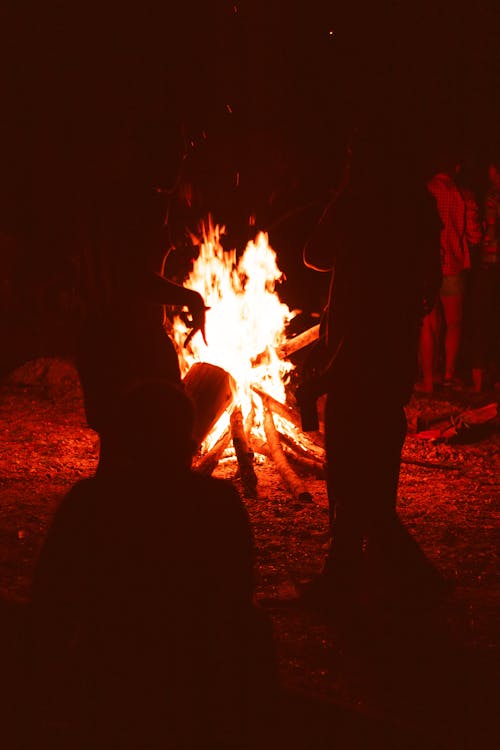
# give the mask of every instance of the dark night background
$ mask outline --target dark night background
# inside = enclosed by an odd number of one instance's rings
[[[471,185],[481,200],[489,155],[498,156],[500,70],[498,52],[498,0],[372,0],[281,2],[277,0],[207,0],[116,2],[73,0],[4,0],[0,7],[0,379],[26,361],[53,356],[69,360],[75,352],[76,331],[85,309],[81,292],[88,269],[82,263],[88,243],[100,246],[87,210],[93,202],[120,220],[118,196],[124,185],[170,190],[168,233],[164,240],[179,247],[168,257],[168,271],[179,274],[192,249],[185,232],[210,210],[216,222],[227,225],[226,245],[241,248],[260,228],[267,231],[287,279],[277,291],[290,307],[319,312],[325,301],[328,277],[303,268],[301,250],[343,168],[347,142],[369,121],[395,122],[414,145],[422,180],[431,174],[442,154],[464,159]],[[411,686],[412,670],[400,685],[408,662],[397,663],[386,697],[386,662],[382,666],[382,697],[413,724],[421,705],[435,704],[447,743],[431,747],[493,748],[494,742],[482,742],[476,716],[486,716],[488,729],[496,713],[491,689],[497,664],[494,619],[498,602],[495,563],[495,471],[498,435],[473,446],[408,442],[402,475],[405,518],[446,573],[457,578],[459,594],[448,615],[456,620],[454,631],[471,651],[457,660],[453,642],[438,655],[417,637],[411,647],[418,680]],[[3,401],[1,426],[7,485],[2,536],[4,577],[14,593],[31,582],[29,567],[64,488],[95,471],[98,443],[86,425],[80,390],[63,397],[32,399],[32,390],[23,388]],[[269,479],[269,502],[247,502],[257,542],[266,557],[261,593],[275,595],[293,565],[309,578],[323,553],[326,505],[282,502],[282,479],[277,493]],[[274,620],[289,682],[342,696],[346,655],[307,619],[277,613]],[[421,415],[447,419],[470,400],[459,393],[456,403],[418,401],[413,410],[415,429]],[[376,424],[361,425],[360,460],[379,436]],[[366,747],[376,747],[372,718],[366,724]],[[353,696],[363,695],[356,653]],[[463,723],[473,733],[470,745],[456,739]],[[404,742],[384,747],[417,747],[403,723]],[[435,680],[445,664],[446,677]],[[383,238],[374,237],[374,253]]]
[[[227,242],[240,248],[260,228],[267,230],[287,279],[280,293],[290,306],[320,309],[326,280],[301,267],[301,250],[329,189],[336,183],[349,134],[368,117],[404,117],[425,175],[432,171],[434,161],[443,149],[454,149],[470,166],[471,179],[478,192],[483,188],[488,153],[498,148],[498,15],[494,2],[317,2],[294,4],[269,0],[221,2],[159,3],[5,2],[2,9],[2,148],[0,222],[2,234],[2,306],[13,324],[30,329],[29,308],[37,305],[54,318],[50,329],[54,331],[77,282],[80,229],[85,219],[85,200],[116,169],[131,179],[141,179],[151,169],[148,179],[168,188],[178,172],[184,147],[187,155],[182,165],[183,182],[192,185],[193,203],[189,212],[174,195],[171,208],[171,240],[183,244],[185,223],[194,229],[197,219],[209,211],[228,228]],[[138,145],[135,160],[120,159],[119,133],[126,131]],[[27,347],[58,348],[46,335]],[[249,215],[256,216],[256,226],[249,227]]]

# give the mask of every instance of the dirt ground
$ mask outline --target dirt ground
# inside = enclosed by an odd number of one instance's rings
[[[493,684],[497,674],[500,585],[497,560],[499,504],[498,453],[500,434],[498,419],[476,434],[472,432],[460,443],[423,441],[410,431],[404,446],[398,505],[400,516],[430,558],[455,587],[447,602],[431,615],[408,614],[397,622],[385,620],[338,626],[316,614],[275,602],[293,593],[295,581],[307,579],[320,570],[327,543],[327,501],[323,480],[309,475],[303,477],[314,499],[306,504],[293,499],[280,475],[268,460],[256,464],[259,498],[244,498],[255,533],[257,564],[256,594],[272,618],[282,681],[285,687],[332,707],[331,714],[352,717],[352,726],[367,721],[369,726],[391,728],[392,746],[388,740],[384,747],[490,748],[495,713]],[[40,548],[54,512],[64,493],[76,482],[92,474],[97,466],[98,436],[86,426],[78,377],[70,362],[41,358],[23,366],[0,383],[0,594],[8,600],[29,600],[31,575]],[[464,391],[428,398],[414,396],[408,408],[410,426],[423,419],[446,418],[464,408],[481,406],[498,400],[498,391],[477,396]],[[360,427],[359,466],[377,435],[376,424]],[[241,491],[235,459],[226,459],[216,469],[216,475],[232,478]],[[345,741],[338,747],[373,747],[376,743],[353,745]]]

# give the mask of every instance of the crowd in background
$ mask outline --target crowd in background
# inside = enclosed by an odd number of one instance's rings
[[[432,394],[437,386],[455,389],[470,386],[479,393],[494,386],[499,377],[500,306],[499,301],[499,261],[498,250],[500,230],[500,166],[494,158],[488,160],[488,183],[486,189],[474,189],[469,170],[457,160],[449,158],[444,160],[427,184],[429,192],[434,196],[442,224],[440,240],[440,253],[442,280],[437,303],[423,320],[420,348],[420,369],[421,379],[416,386],[417,393]]]

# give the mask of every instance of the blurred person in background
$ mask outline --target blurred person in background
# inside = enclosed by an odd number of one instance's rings
[[[498,159],[491,159],[488,168],[489,183],[484,200],[483,215],[484,237],[479,249],[477,265],[474,273],[471,298],[472,362],[472,377],[474,391],[480,392],[500,378],[500,261],[499,256],[500,234],[500,164]]]
[[[456,368],[462,337],[463,312],[466,284],[466,275],[471,267],[471,246],[477,245],[481,238],[481,231],[478,219],[478,206],[471,191],[463,192],[457,181],[460,164],[458,159],[446,157],[427,184],[428,189],[435,200],[442,224],[440,239],[440,250],[442,281],[438,299],[434,307],[423,319],[420,343],[420,352],[422,379],[416,386],[417,391],[429,394],[433,392],[439,364],[439,337],[441,320],[444,327],[444,370],[442,384],[446,387],[457,386]]]

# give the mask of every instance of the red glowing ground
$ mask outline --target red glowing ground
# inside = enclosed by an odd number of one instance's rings
[[[461,445],[434,445],[408,436],[404,449],[404,459],[454,465],[453,470],[402,463],[398,507],[403,520],[441,571],[455,583],[455,592],[438,614],[453,643],[453,658],[436,659],[431,646],[425,647],[419,615],[413,617],[410,641],[406,645],[407,666],[394,671],[389,650],[380,650],[380,663],[366,658],[361,649],[351,653],[332,625],[325,624],[320,617],[297,609],[267,604],[274,626],[282,683],[347,708],[347,713],[370,721],[374,718],[423,731],[427,725],[446,727],[449,714],[463,709],[455,702],[464,700],[475,727],[488,720],[488,685],[498,659],[496,615],[500,596],[495,540],[498,517],[498,479],[493,468],[500,443],[499,425],[493,427],[479,442]],[[0,385],[0,463],[2,489],[0,511],[0,591],[5,598],[23,600],[29,597],[30,578],[39,549],[55,509],[65,491],[78,480],[91,475],[97,464],[98,436],[86,427],[79,384],[73,366],[60,360],[39,360],[25,365]],[[326,543],[327,511],[324,482],[307,476],[306,480],[315,500],[305,506],[291,497],[275,468],[269,462],[257,466],[259,498],[244,499],[254,528],[257,560],[257,597],[266,600],[293,594],[293,581],[306,579],[320,569]],[[461,393],[448,400],[414,398],[408,409],[408,417],[446,415],[460,404],[479,405],[495,399],[495,394],[477,398]],[[363,456],[377,436],[376,429],[367,425],[359,440],[359,464],[362,471]],[[234,479],[237,465],[229,460],[218,467],[215,474]],[[411,657],[412,652],[418,665],[418,678]],[[400,674],[411,675],[406,682]]]

